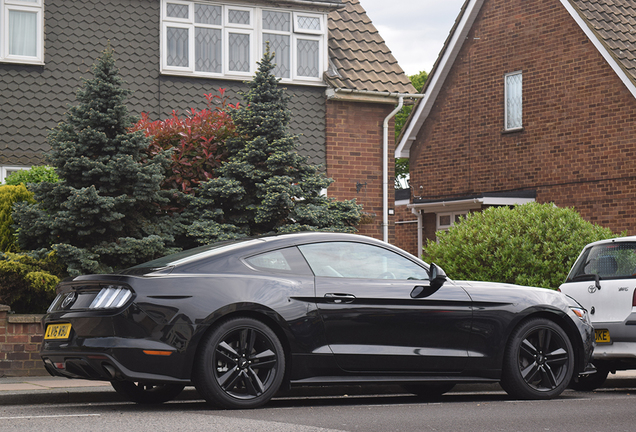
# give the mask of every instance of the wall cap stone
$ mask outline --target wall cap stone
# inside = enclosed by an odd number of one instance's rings
[[[0,312],[7,312],[11,310],[10,306],[6,305],[0,304]]]
[[[13,314],[7,316],[7,322],[15,324],[26,323],[40,323],[44,314]]]

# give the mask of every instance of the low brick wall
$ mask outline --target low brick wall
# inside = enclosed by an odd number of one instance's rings
[[[10,308],[5,305],[0,305],[0,377],[39,376],[49,375],[45,369],[39,354],[40,347],[43,340],[43,331],[41,323],[42,315],[28,314],[9,314]]]

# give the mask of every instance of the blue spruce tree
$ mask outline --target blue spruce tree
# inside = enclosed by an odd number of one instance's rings
[[[18,226],[18,243],[23,250],[53,247],[60,260],[67,265],[69,274],[107,272],[136,264],[173,251],[167,247],[173,240],[169,221],[159,210],[161,204],[168,200],[160,188],[166,161],[162,154],[150,159],[145,152],[149,143],[143,132],[127,133],[134,122],[124,103],[130,92],[123,88],[112,50],[108,47],[92,67],[93,78],[84,80],[83,86],[77,91],[77,104],[68,110],[65,120],[48,134],[51,151],[47,156],[62,181],[55,183],[45,182],[30,186],[37,204],[23,203],[17,206],[13,216]]]
[[[196,217],[196,221],[188,228],[188,233],[200,243],[264,234],[303,231],[333,231],[354,232],[360,220],[361,207],[353,201],[339,201],[328,198],[320,193],[334,181],[323,176],[316,166],[310,165],[306,158],[296,153],[296,137],[286,132],[291,115],[287,107],[288,97],[272,73],[274,66],[273,57],[268,48],[253,79],[249,84],[249,91],[243,95],[246,102],[231,114],[236,127],[237,137],[227,139],[228,160],[217,171],[218,177],[202,184],[187,211],[190,217]]]

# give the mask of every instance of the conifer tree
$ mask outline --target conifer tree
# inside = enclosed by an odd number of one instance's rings
[[[315,166],[309,164],[306,158],[296,153],[296,137],[287,133],[287,129],[291,114],[287,107],[288,97],[272,73],[274,66],[268,47],[250,84],[249,91],[243,95],[245,103],[231,113],[236,129],[237,136],[226,140],[228,159],[217,171],[218,177],[202,183],[187,211],[191,216],[196,214],[196,221],[188,229],[188,233],[200,243],[263,234],[302,231],[354,231],[361,217],[361,207],[353,201],[337,201],[321,195],[322,190],[331,184],[332,180],[324,177]]]
[[[124,103],[130,91],[124,88],[111,49],[107,48],[92,67],[93,78],[84,80],[82,87],[77,91],[77,104],[67,111],[65,120],[51,131],[48,138],[51,148],[48,158],[61,180],[57,183],[45,182],[31,186],[37,204],[18,204],[13,216],[19,227],[18,242],[22,250],[52,247],[67,266],[69,274],[104,272],[129,266],[169,252],[166,245],[172,238],[168,230],[169,225],[157,212],[158,204],[166,201],[160,190],[166,159],[162,154],[150,159],[145,152],[150,142],[143,132],[127,133],[134,122]]]

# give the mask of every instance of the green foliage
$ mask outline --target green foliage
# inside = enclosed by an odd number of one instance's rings
[[[13,227],[14,223],[12,216],[12,211],[13,205],[17,202],[26,201],[24,202],[34,203],[33,194],[29,192],[24,184],[19,183],[18,185],[0,185],[0,252],[16,252],[18,248],[16,243],[15,234]]]
[[[407,182],[409,178],[409,169],[410,171],[409,162],[409,158],[395,158],[395,189],[403,189],[408,187]]]
[[[556,207],[550,203],[543,204],[531,203],[513,207],[491,207],[482,212],[470,213],[460,222],[445,232],[438,232],[438,242],[429,240],[424,249],[424,261],[438,263],[451,278],[462,280],[480,280],[542,287],[556,289],[563,281],[584,246],[591,242],[617,236],[608,229],[587,222],[573,209]]]
[[[34,183],[49,182],[54,183],[60,180],[53,166],[43,165],[45,166],[34,166],[27,170],[20,170],[13,173],[6,177],[5,184],[9,185],[13,185]]]
[[[288,98],[283,89],[278,87],[278,81],[271,72],[274,67],[268,47],[245,97],[246,104],[231,112],[236,129],[236,136],[227,140],[228,159],[217,171],[218,177],[201,184],[186,212],[195,221],[188,229],[189,234],[200,243],[269,233],[312,230],[353,231],[360,220],[361,208],[353,201],[338,202],[321,195],[321,191],[333,182],[319,174],[316,167],[308,164],[307,160],[296,152],[296,137],[287,134],[290,112],[287,107]]]
[[[55,253],[43,250],[38,252],[15,254],[17,253],[6,253],[0,254],[0,304],[8,304],[16,313],[44,313],[55,296],[55,288],[61,278],[65,276],[62,266],[58,264]]]
[[[163,153],[149,158],[147,152],[150,142],[141,131],[129,133],[133,121],[124,103],[130,92],[124,88],[111,51],[108,47],[93,66],[93,78],[84,80],[82,87],[77,91],[78,104],[68,110],[65,121],[60,123],[49,135],[51,150],[47,157],[62,180],[56,183],[45,182],[31,186],[36,204],[19,203],[14,206],[13,218],[19,226],[18,241],[23,251],[53,247],[71,275],[95,271],[104,272],[153,258],[171,251],[166,245],[172,241],[173,223],[157,210],[168,203],[167,193],[161,191],[160,187],[168,160]],[[138,251],[150,245],[144,254]]]
[[[413,105],[406,105],[396,114],[395,119],[395,132],[396,136],[399,136],[412,110]],[[411,82],[418,92],[421,92],[426,82],[428,77],[428,72],[422,71],[417,74],[409,76]]]
[[[234,135],[234,125],[228,110],[234,109],[234,105],[228,104],[224,96],[225,89],[219,89],[220,95],[206,94],[207,108],[200,110],[192,108],[190,113],[182,119],[174,110],[171,117],[165,120],[150,121],[146,113],[142,113],[142,117],[137,124],[133,127],[132,131],[144,131],[145,135],[152,140],[148,149],[149,154],[154,156],[170,149],[170,163],[165,174],[165,179],[162,184],[162,189],[177,189],[189,194],[202,182],[206,181],[216,176],[215,171],[226,157],[225,146],[225,140]],[[220,102],[220,106],[214,107],[214,102]]]
[[[399,189],[404,187],[404,183],[409,176],[409,160],[406,158],[400,158],[395,160],[395,188]],[[395,115],[395,137],[399,136],[412,110],[413,106],[411,105],[406,105]],[[428,72],[422,71],[417,74],[409,76],[411,82],[418,92],[421,92],[428,78]]]

